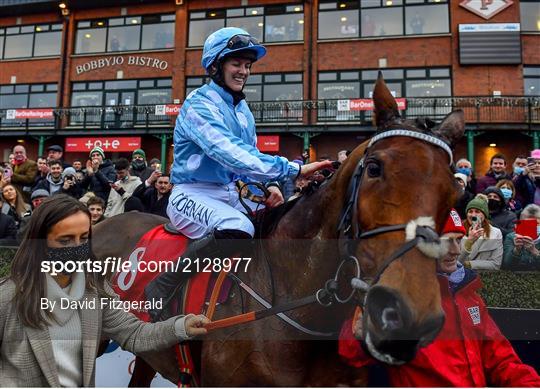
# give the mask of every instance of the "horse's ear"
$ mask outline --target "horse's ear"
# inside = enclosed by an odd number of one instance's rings
[[[464,112],[461,110],[455,110],[446,116],[434,133],[448,141],[452,147],[456,145],[459,140],[464,134],[465,127]]]
[[[381,71],[379,71],[373,94],[374,108],[374,124],[377,128],[381,128],[385,126],[385,124],[395,119],[400,117],[400,116],[396,102],[386,85]]]

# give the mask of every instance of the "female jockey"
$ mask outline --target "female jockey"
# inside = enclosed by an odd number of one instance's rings
[[[331,161],[317,162],[301,166],[282,157],[263,154],[256,147],[255,121],[242,93],[253,63],[266,55],[266,49],[243,29],[228,27],[212,33],[207,39],[203,47],[202,65],[213,81],[195,90],[186,99],[178,116],[174,132],[174,162],[170,179],[174,186],[169,201],[167,213],[173,225],[189,238],[201,240],[190,244],[191,250],[204,246],[218,257],[232,254],[224,253],[218,240],[253,238],[255,230],[253,224],[243,212],[235,185],[236,180],[265,182],[270,194],[264,204],[269,207],[276,207],[284,202],[281,191],[270,182],[309,175],[318,170],[330,167]],[[163,274],[147,288],[147,296],[167,297],[182,279],[182,272],[174,273]]]

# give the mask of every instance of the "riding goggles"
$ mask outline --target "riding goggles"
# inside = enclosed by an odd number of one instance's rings
[[[237,34],[239,35],[235,35],[229,39],[225,47],[220,51],[216,57],[217,59],[221,58],[223,51],[227,50],[231,52],[239,50],[246,48],[250,48],[256,46],[260,46],[259,41],[255,38],[249,35]]]
[[[227,43],[226,48],[230,50],[235,50],[243,48],[248,48],[249,46],[258,45],[260,44],[258,40],[255,38],[249,35],[236,35],[232,37],[231,37]]]

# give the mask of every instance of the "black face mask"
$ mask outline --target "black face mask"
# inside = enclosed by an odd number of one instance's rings
[[[69,261],[72,261],[76,263],[85,262],[90,256],[90,247],[88,241],[80,245],[68,247],[54,248],[48,247],[46,253],[47,261],[52,262],[60,262],[65,263]],[[71,273],[65,271],[62,273],[67,275]]]
[[[488,207],[490,211],[498,211],[501,207],[501,202],[497,200],[491,199],[489,199],[488,202]]]
[[[131,161],[131,164],[134,170],[143,170],[146,166],[146,162],[143,160],[137,160],[139,159]]]

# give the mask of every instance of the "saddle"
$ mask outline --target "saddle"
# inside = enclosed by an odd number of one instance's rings
[[[133,270],[115,274],[112,280],[113,288],[122,300],[138,302],[143,306],[152,302],[147,302],[145,291],[146,286],[159,276],[162,272],[140,271],[149,268],[149,263],[153,262],[157,265],[167,263],[176,264],[188,248],[190,240],[170,225],[160,225],[147,232],[139,241],[129,257]],[[173,315],[193,313],[198,314],[205,313],[218,275],[214,273],[201,271],[194,274],[189,280],[180,286],[171,303],[170,310]],[[184,387],[197,382],[195,368],[189,347],[185,342],[174,347],[177,357],[180,374],[179,386]],[[221,286],[219,295],[217,297],[217,303],[224,303],[228,298],[232,283],[227,277]],[[147,309],[139,309],[130,311],[142,321],[150,322],[151,318]]]
[[[112,280],[113,288],[122,300],[137,301],[144,305],[146,301],[145,287],[163,272],[177,265],[178,261],[187,250],[190,240],[182,234],[177,231],[170,225],[160,225],[149,231],[141,238],[128,258],[131,263],[130,271],[115,274]],[[172,303],[172,314],[189,313],[199,314],[203,313],[205,304],[209,299],[216,274],[208,271],[196,271],[188,268],[184,271],[192,270],[193,276],[184,284],[176,295],[177,299]],[[132,312],[142,320],[149,322],[150,318],[146,308]],[[222,303],[226,301],[230,285],[225,284],[218,302]],[[191,266],[198,266],[201,270],[201,263],[191,262]]]

